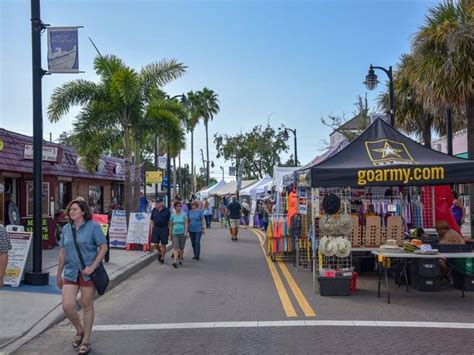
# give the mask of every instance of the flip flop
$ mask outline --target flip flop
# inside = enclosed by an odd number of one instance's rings
[[[72,342],[72,344],[73,348],[77,348],[81,345],[84,335],[85,334],[76,334],[73,339]]]

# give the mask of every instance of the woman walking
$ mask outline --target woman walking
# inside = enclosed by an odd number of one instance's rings
[[[206,200],[205,199],[203,212],[206,224],[206,228],[211,228],[211,224],[213,213],[213,209],[208,200]]]
[[[92,214],[88,205],[83,199],[77,198],[69,204],[66,213],[71,222],[63,227],[60,243],[61,248],[59,254],[56,281],[57,285],[62,291],[62,307],[67,317],[76,330],[76,334],[72,341],[72,346],[79,349],[78,354],[88,354],[91,349],[91,335],[94,319],[94,299],[95,287],[89,276],[99,266],[107,251],[107,242],[100,226],[97,222],[92,221]],[[83,325],[75,308],[77,295],[81,290],[81,301],[83,313]],[[86,267],[82,270],[74,239],[75,239],[83,257]],[[64,270],[64,278],[61,276]]]
[[[174,206],[175,210],[171,216],[170,221],[170,234],[174,251],[173,257],[174,257],[173,267],[178,268],[178,261],[181,266],[183,258],[186,238],[189,234],[188,229],[188,218],[186,213],[182,212],[182,202],[178,200],[174,202]]]
[[[225,205],[223,201],[221,201],[218,210],[220,223],[222,228],[226,228],[227,226],[225,214],[226,214],[226,209]]]
[[[199,204],[196,200],[191,203],[192,208],[189,212],[189,232],[194,254],[193,260],[199,260],[200,256],[201,242],[201,236],[205,233],[204,228],[204,211],[199,209]]]

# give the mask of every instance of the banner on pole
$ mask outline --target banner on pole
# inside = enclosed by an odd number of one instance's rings
[[[167,156],[159,156],[158,159],[158,168],[161,169],[166,169],[167,167]]]
[[[78,33],[78,26],[74,27],[48,27],[47,30],[48,54],[48,72],[53,73],[79,73]]]

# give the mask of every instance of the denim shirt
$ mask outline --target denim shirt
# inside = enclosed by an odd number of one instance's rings
[[[92,264],[97,256],[99,246],[107,242],[100,226],[96,221],[87,221],[79,227],[79,228],[76,232],[77,243],[81,251],[84,261],[86,267]],[[65,255],[64,278],[76,283],[78,274],[82,269],[81,265],[74,242],[72,231],[71,224],[68,224],[63,227],[60,243],[61,247],[65,249]],[[87,275],[83,275],[84,280],[88,281],[90,279]]]
[[[192,210],[188,212],[189,218],[189,231],[192,232],[202,232],[202,225],[203,211],[201,210]]]

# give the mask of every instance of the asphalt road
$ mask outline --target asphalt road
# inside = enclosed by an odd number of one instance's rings
[[[321,297],[312,293],[311,272],[296,272],[291,263],[287,264],[288,273],[284,272],[284,265],[268,262],[264,256],[256,235],[248,230],[241,231],[238,242],[232,242],[226,230],[216,228],[203,235],[201,261],[192,260],[191,247],[188,242],[183,268],[173,269],[169,255],[165,265],[153,263],[96,301],[96,329],[93,336],[93,354],[151,354],[155,353],[182,354],[270,354],[351,353],[474,353],[474,329],[447,329],[435,322],[472,322],[474,314],[474,295],[469,295],[463,300],[456,291],[434,294],[411,292],[408,296],[400,290],[395,290],[390,306],[374,294],[375,279],[370,277],[360,281],[361,290],[349,297]],[[55,354],[74,354],[69,342],[74,333],[66,320],[28,343],[16,353],[23,354],[44,353]],[[362,321],[416,321],[431,322],[408,328],[401,323],[389,323],[385,325],[348,323],[343,325],[332,320]],[[446,303],[447,297],[454,301]]]

